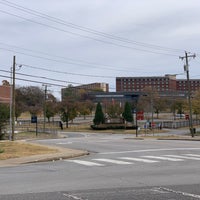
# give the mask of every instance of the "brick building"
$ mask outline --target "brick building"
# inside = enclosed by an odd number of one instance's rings
[[[116,77],[116,91],[119,92],[129,92],[133,91],[136,92],[140,92],[144,91],[144,89],[148,87],[152,87],[158,91],[159,92],[171,91],[175,91],[176,89],[176,76],[174,75],[167,75],[163,76],[145,77]]]
[[[109,91],[109,87],[107,83],[93,83],[89,84],[81,85],[73,88],[79,89],[94,90],[100,90],[104,92],[108,92]]]
[[[183,91],[187,90],[188,86],[187,85],[187,80],[185,79],[177,79],[177,90],[179,91]],[[200,90],[200,79],[190,79],[190,88],[192,92],[199,90]]]
[[[10,103],[11,93],[11,87],[6,85],[2,85],[1,87],[0,85],[0,103],[5,103],[9,104]]]
[[[64,88],[61,90],[61,97],[63,101],[64,97],[68,96],[69,95],[78,95],[79,91],[81,90],[85,90],[87,92],[96,91],[109,92],[109,85],[106,83],[93,83],[89,84],[86,84],[78,86],[75,86]]]
[[[187,89],[187,80],[185,79],[176,79],[176,75],[167,75],[163,76],[143,77],[117,77],[116,80],[116,91],[119,92],[140,92],[144,91],[145,88],[150,87],[151,87],[159,92],[179,91],[179,92],[188,90]],[[194,92],[200,89],[200,79],[190,79],[191,92]]]

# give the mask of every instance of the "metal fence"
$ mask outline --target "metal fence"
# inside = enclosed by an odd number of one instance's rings
[[[173,129],[185,127],[189,127],[189,121],[187,120],[182,120],[178,121],[163,121],[162,124],[163,128],[171,128]],[[193,124],[194,126],[199,125],[200,125],[200,120],[193,120]]]

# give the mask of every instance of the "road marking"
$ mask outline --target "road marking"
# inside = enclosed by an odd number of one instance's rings
[[[97,159],[92,159],[96,161],[101,161],[111,163],[125,165],[129,164],[133,164],[134,163],[122,161],[110,159],[106,159],[101,158]]]
[[[72,142],[58,142],[60,143],[55,143],[59,145],[72,144]]]
[[[183,159],[196,160],[200,160],[200,158],[194,157],[185,156],[175,155],[164,155],[167,156],[177,158]]]
[[[127,160],[136,161],[147,163],[152,163],[161,162],[159,161],[146,159],[138,158],[124,157],[119,157],[119,159],[123,159]]]
[[[195,157],[200,157],[200,155],[196,154],[185,154],[183,155]]]
[[[103,166],[105,165],[93,162],[81,160],[67,160],[67,162],[71,162],[83,165],[88,166]]]
[[[177,194],[184,196],[192,197],[195,198],[200,199],[200,195],[193,194],[179,191],[176,191],[168,188],[160,187],[159,186],[158,190],[165,191]]]
[[[141,157],[149,158],[162,160],[175,161],[183,161],[183,159],[174,158],[170,158],[161,156],[143,156]]]
[[[64,194],[62,195],[71,199],[78,200],[84,200],[80,197],[78,197],[74,195],[62,193]],[[88,199],[83,199],[86,200]]]
[[[126,151],[112,152],[108,152],[98,153],[101,154],[107,155],[110,154],[118,154],[131,153],[135,153],[146,152],[150,152],[165,151],[172,151],[177,150],[175,151],[179,150],[182,151],[182,150],[186,151],[187,150],[200,150],[200,148],[165,148],[161,149],[152,149],[136,150]]]

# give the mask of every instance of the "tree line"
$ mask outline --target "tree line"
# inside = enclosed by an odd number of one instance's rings
[[[74,94],[67,89],[67,93],[68,93],[62,101],[58,101],[54,95],[49,92],[48,91],[45,95],[45,91],[41,88],[36,86],[29,86],[25,87],[20,87],[16,88],[15,97],[16,101],[16,105],[15,116],[16,120],[20,117],[22,113],[27,112],[34,116],[40,115],[45,113],[45,115],[48,121],[56,115],[60,116],[62,121],[66,122],[66,126],[68,126],[68,122],[72,120],[79,115],[85,116],[91,114],[98,107],[93,102],[88,96],[86,91],[82,90],[79,91],[78,94]],[[165,97],[160,97],[159,94],[151,89],[145,91],[145,95],[141,96],[137,101],[131,102],[124,107],[126,105],[121,106],[121,102],[116,102],[102,101],[103,108],[105,114],[112,118],[116,118],[120,117],[129,118],[134,111],[138,111],[151,112],[156,115],[157,118],[159,118],[159,113],[164,111],[173,113],[175,117],[176,112],[178,114],[188,113],[189,108],[188,107],[187,99],[183,98],[177,98],[172,96],[171,98]],[[1,134],[4,126],[8,121],[10,116],[10,110],[9,105],[4,104],[0,104],[0,132]],[[193,95],[192,102],[193,114],[200,115],[200,91],[198,91]],[[96,123],[96,119],[94,119],[94,123]],[[133,119],[129,119],[126,121],[130,121]],[[128,109],[125,107],[129,107]]]

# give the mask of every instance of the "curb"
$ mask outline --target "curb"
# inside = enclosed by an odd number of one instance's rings
[[[89,154],[89,152],[81,150],[71,149],[58,147],[52,146],[47,146],[53,149],[57,149],[59,151],[56,153],[48,154],[44,154],[28,156],[24,157],[7,159],[8,160],[0,160],[0,168],[3,167],[7,167],[16,166],[24,164],[38,163],[41,162],[48,162],[52,161],[52,162],[60,160],[72,158],[84,156]],[[42,145],[40,146],[44,146],[46,145]]]

